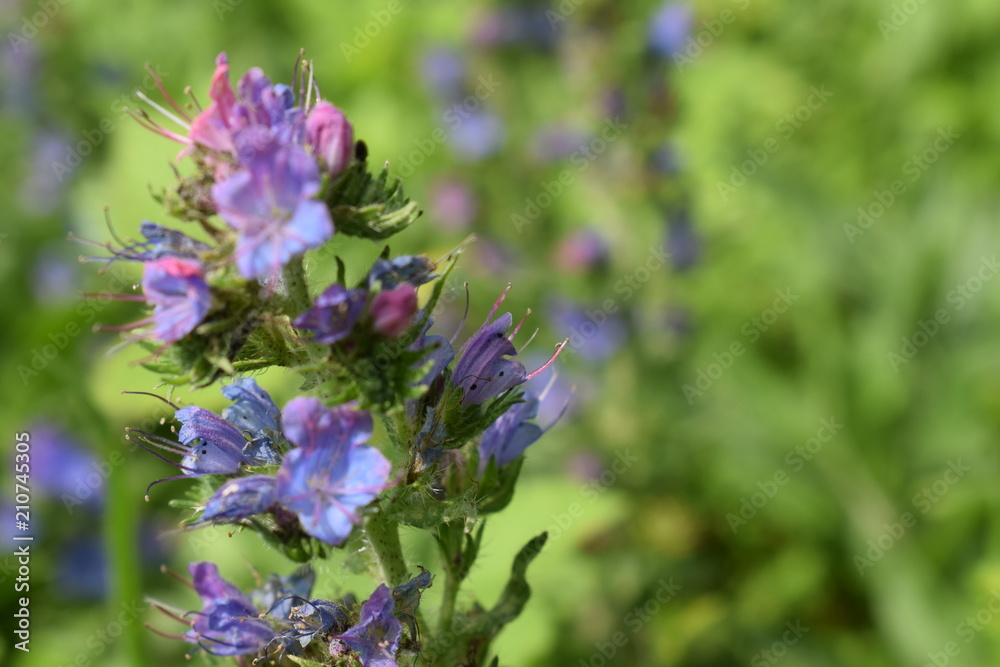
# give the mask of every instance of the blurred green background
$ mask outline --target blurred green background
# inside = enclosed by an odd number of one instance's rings
[[[998,664],[1000,653],[1000,536],[997,437],[1000,415],[997,183],[1000,171],[1000,4],[989,2],[719,0],[680,5],[583,0],[546,3],[368,1],[7,2],[3,4],[0,278],[0,422],[9,452],[18,430],[70,443],[97,461],[93,499],[76,506],[40,484],[33,502],[32,652],[21,655],[4,620],[0,661],[14,665],[183,665],[184,644],[159,638],[141,625],[177,633],[184,628],[146,606],[146,594],[188,610],[196,597],[156,568],[212,558],[235,583],[251,585],[252,571],[287,573],[291,566],[247,534],[175,534],[180,516],[165,503],[186,484],[158,487],[145,504],[142,489],[169,469],[122,439],[122,428],[167,416],[155,400],[119,392],[151,389],[156,378],[133,363],[142,355],[90,327],[138,319],[132,306],[77,299],[80,291],[120,290],[138,275],[129,267],[77,263],[93,250],[67,240],[67,233],[105,242],[104,206],[121,235],[134,235],[142,218],[169,224],[148,190],[170,186],[177,145],[143,130],[120,111],[139,87],[158,100],[142,67],[148,62],[177,97],[188,84],[203,102],[217,52],[228,51],[234,76],[257,64],[276,81],[287,81],[300,47],[314,60],[322,94],[345,111],[376,164],[386,160],[426,211],[419,223],[393,241],[393,250],[441,256],[472,232],[480,238],[461,263],[450,304],[437,317],[446,328],[457,324],[468,279],[475,323],[509,280],[514,313],[529,307],[539,334],[528,353],[543,357],[558,339],[571,338],[552,391],[575,395],[564,419],[530,451],[514,503],[489,522],[482,555],[460,601],[496,599],[516,549],[544,529],[553,539],[529,572],[534,599],[496,644],[503,665],[851,665]],[[368,592],[369,580],[344,573],[336,559],[321,571],[319,593]],[[1,613],[8,620],[14,608],[11,543],[3,540]],[[292,379],[273,369],[259,379],[281,406],[294,395]],[[421,535],[403,534],[413,561],[433,569],[436,555]],[[358,275],[380,248],[343,243]],[[219,409],[223,400],[214,386],[183,400]],[[10,456],[6,456],[1,509],[11,525]]]

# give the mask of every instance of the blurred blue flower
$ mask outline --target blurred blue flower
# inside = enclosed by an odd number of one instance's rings
[[[434,95],[446,103],[450,103],[455,100],[461,98],[466,76],[466,69],[465,60],[458,50],[445,47],[434,47],[424,52],[421,57],[421,72],[424,82]]]
[[[625,324],[617,313],[609,313],[600,307],[589,309],[582,308],[566,300],[554,300],[547,306],[553,328],[568,337],[570,349],[579,354],[582,359],[592,362],[601,362],[609,358],[622,348],[628,337],[628,333]]]
[[[97,458],[59,428],[49,424],[39,424],[30,429],[32,446],[31,457],[31,478],[34,488],[53,497],[71,498],[74,505],[99,506],[103,503],[104,491],[106,477]]]
[[[503,144],[504,138],[504,125],[500,117],[491,111],[482,108],[470,113],[449,130],[449,140],[454,152],[459,159],[466,161],[476,161],[481,160],[497,152]]]
[[[563,124],[551,124],[536,131],[531,141],[531,155],[534,160],[544,163],[567,159],[590,140],[589,134],[582,130],[573,128]]]
[[[651,19],[648,31],[648,42],[650,49],[661,57],[670,58],[682,51],[688,38],[693,18],[693,12],[686,2],[668,1],[661,5]]]
[[[666,245],[670,254],[670,258],[676,270],[682,272],[690,269],[697,265],[701,254],[701,242],[694,228],[690,215],[683,209],[671,217],[668,225]]]

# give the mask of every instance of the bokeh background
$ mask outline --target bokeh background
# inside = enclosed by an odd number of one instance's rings
[[[530,452],[514,503],[489,522],[483,552],[460,600],[495,600],[517,548],[546,528],[552,540],[529,572],[534,599],[496,644],[503,665],[825,666],[989,665],[1000,661],[1000,536],[997,433],[1000,421],[998,178],[1000,167],[1000,6],[995,2],[713,0],[688,4],[599,0],[536,2],[360,0],[117,2],[3,2],[0,240],[0,414],[4,452],[3,536],[12,522],[11,455],[15,431],[30,430],[35,451],[30,655],[15,651],[8,621],[14,608],[12,542],[3,541],[0,663],[15,665],[183,665],[185,645],[152,634],[184,629],[148,607],[147,595],[184,609],[198,606],[194,594],[158,570],[210,558],[239,584],[291,566],[250,536],[209,530],[178,536],[178,512],[166,504],[186,483],[160,487],[144,502],[144,486],[170,469],[123,439],[123,429],[169,416],[155,400],[119,392],[152,389],[154,377],[134,364],[141,354],[90,328],[138,318],[128,304],[79,300],[80,291],[121,290],[137,277],[129,267],[78,263],[77,256],[101,251],[68,241],[67,234],[106,242],[105,206],[119,235],[134,235],[141,219],[169,222],[150,192],[170,185],[177,146],[142,129],[122,112],[140,90],[159,100],[142,67],[147,62],[178,97],[187,85],[204,101],[216,53],[228,51],[235,75],[256,64],[278,81],[288,79],[300,47],[314,60],[321,92],[345,111],[376,164],[385,160],[425,209],[422,220],[393,241],[393,251],[442,255],[473,233],[479,238],[464,257],[440,324],[455,326],[469,281],[474,323],[508,281],[514,312],[530,307],[538,336],[527,353],[543,359],[556,341],[569,337],[542,422],[553,421],[565,396],[573,396],[565,416]],[[320,592],[365,594],[370,585],[332,562],[321,570]],[[282,406],[294,393],[292,379],[273,369],[259,378]],[[347,242],[341,250],[359,274],[380,248]],[[413,561],[434,568],[434,550],[417,535],[403,535]],[[182,399],[218,409],[224,404],[215,387]]]

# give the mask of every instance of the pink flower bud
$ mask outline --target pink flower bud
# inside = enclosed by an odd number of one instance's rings
[[[417,310],[417,295],[415,287],[408,283],[404,283],[394,288],[380,292],[373,301],[371,308],[373,327],[376,332],[385,336],[395,338],[402,334],[412,323],[413,317]]]
[[[325,166],[329,174],[335,177],[345,170],[351,159],[353,152],[353,132],[350,124],[342,112],[330,103],[321,100],[312,108],[306,121],[307,139],[315,154]]]

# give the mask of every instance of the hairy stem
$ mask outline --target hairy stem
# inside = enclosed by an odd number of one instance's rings
[[[375,557],[381,578],[390,587],[394,587],[404,583],[407,573],[406,563],[402,551],[398,530],[398,522],[387,518],[380,512],[371,515],[366,522],[365,529],[366,539]]]

